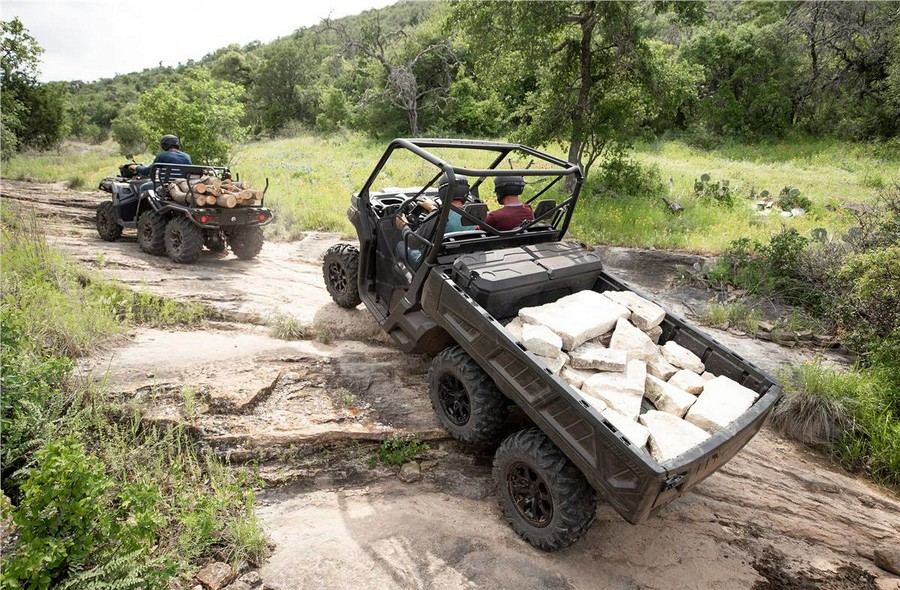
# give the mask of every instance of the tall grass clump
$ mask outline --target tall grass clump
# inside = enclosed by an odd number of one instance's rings
[[[189,574],[203,559],[213,557],[237,563],[257,562],[266,550],[265,537],[253,512],[255,479],[251,471],[225,467],[207,452],[202,452],[181,427],[156,428],[140,420],[140,408],[126,407],[107,397],[99,385],[74,375],[75,359],[107,344],[126,327],[163,311],[171,322],[196,321],[202,312],[129,291],[91,275],[47,245],[29,221],[23,222],[4,209],[0,261],[3,267],[0,339],[0,452],[2,456],[2,492],[11,499],[2,516],[12,518],[16,539],[5,546],[0,583],[1,588],[170,588],[176,577]]]

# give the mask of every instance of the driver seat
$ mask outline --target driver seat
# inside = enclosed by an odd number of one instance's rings
[[[488,206],[484,203],[469,203],[464,205],[463,210],[472,215],[482,222],[485,220],[488,213]],[[462,222],[462,226],[471,226],[478,225],[463,217]]]

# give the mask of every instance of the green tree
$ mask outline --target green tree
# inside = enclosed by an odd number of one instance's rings
[[[213,80],[205,69],[197,68],[187,72],[178,85],[163,84],[141,95],[138,105],[139,118],[146,146],[155,146],[162,135],[171,133],[179,136],[186,151],[190,153],[195,163],[204,163],[212,165],[226,164],[233,144],[244,139],[246,130],[241,127],[241,120],[244,110],[241,100],[243,88],[227,81]]]
[[[450,22],[461,24],[480,80],[488,81],[504,99],[518,129],[514,135],[523,142],[540,145],[552,140],[568,146],[568,160],[580,164],[587,174],[598,158],[617,151],[639,135],[659,110],[650,91],[651,56],[639,22],[640,5],[629,2],[465,2],[456,5]]]
[[[317,34],[306,34],[295,38],[281,39],[266,47],[262,52],[260,65],[254,75],[251,103],[257,118],[259,130],[268,131],[275,131],[282,128],[289,121],[299,121],[309,124],[314,124],[316,115],[316,97],[315,87],[322,58]]]

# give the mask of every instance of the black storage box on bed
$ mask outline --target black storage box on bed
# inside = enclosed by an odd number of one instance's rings
[[[515,315],[520,308],[548,303],[570,294],[593,287],[602,269],[602,264],[598,255],[573,242],[553,242],[534,245],[460,255],[453,264],[453,280],[494,317],[500,319]]]

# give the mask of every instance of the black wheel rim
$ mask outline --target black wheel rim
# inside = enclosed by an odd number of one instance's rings
[[[110,229],[110,220],[108,216],[105,211],[101,211],[98,215],[99,226],[104,232],[108,232]]]
[[[443,412],[452,423],[458,426],[463,426],[469,421],[471,412],[469,395],[462,383],[455,376],[448,374],[444,374],[439,381],[439,398]]]
[[[329,264],[328,269],[329,280],[332,287],[336,292],[343,294],[347,290],[348,284],[347,274],[344,268],[339,262],[334,261]]]
[[[526,463],[519,461],[510,465],[507,470],[507,487],[509,495],[518,514],[530,524],[535,527],[540,528],[546,527],[551,521],[553,517],[553,502],[549,488],[541,475]]]
[[[172,250],[177,253],[181,252],[183,241],[183,237],[180,231],[176,231],[178,230],[172,232],[171,242]]]
[[[153,232],[151,223],[146,221],[141,225],[140,232],[144,242],[149,244],[152,240]]]

